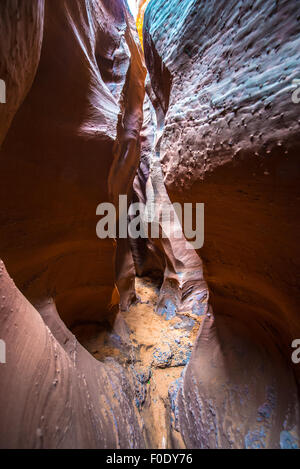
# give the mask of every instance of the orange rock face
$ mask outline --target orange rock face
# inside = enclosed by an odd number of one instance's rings
[[[140,0],[138,4],[138,13],[136,21],[137,27],[137,29],[142,46],[143,44],[143,23],[145,11],[147,6],[149,2],[149,0]]]
[[[29,2],[20,2],[16,0],[3,0],[0,5],[1,25],[1,38],[0,51],[1,55],[0,70],[0,79],[5,82],[6,92],[6,101],[5,105],[1,105],[0,120],[0,145],[1,145],[14,116],[29,90],[33,81],[39,61],[43,35],[44,15],[44,0],[33,0]]]
[[[1,254],[11,275],[23,292],[34,304],[50,297],[55,300],[59,313],[69,327],[84,318],[94,321],[111,314],[118,304],[114,272],[115,244],[112,239],[100,240],[95,235],[97,205],[103,202],[116,201],[119,194],[128,194],[139,162],[138,145],[139,131],[142,124],[142,107],[144,95],[144,70],[139,48],[134,39],[132,19],[121,1],[112,5],[108,2],[65,2],[46,2],[42,53],[34,83],[11,127],[2,149],[2,183],[0,197],[7,202],[1,212]],[[87,17],[88,3],[92,11],[92,18]]]

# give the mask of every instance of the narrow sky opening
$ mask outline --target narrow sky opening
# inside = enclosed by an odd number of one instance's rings
[[[138,11],[137,4],[136,0],[127,0],[128,2],[129,7],[135,19],[137,18]]]

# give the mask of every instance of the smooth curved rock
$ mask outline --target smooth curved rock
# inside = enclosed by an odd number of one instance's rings
[[[129,193],[139,160],[139,132],[142,124],[145,74],[132,18],[123,2],[95,1],[90,0],[66,1],[55,0],[46,2],[44,32],[42,54],[33,86],[13,122],[1,151],[1,173],[3,182],[0,189],[1,211],[1,254],[16,284],[34,305],[44,298],[53,297],[59,313],[69,327],[84,320],[101,321],[116,314],[119,302],[119,293],[115,286],[115,243],[113,239],[99,240],[96,235],[96,207],[102,202],[115,202],[119,194]]]
[[[0,66],[0,79],[4,81],[5,85],[5,103],[0,102],[0,147],[10,126],[13,118],[16,112],[23,101],[31,86],[34,78],[39,61],[43,36],[44,14],[44,6],[45,0],[33,0],[29,2],[17,0],[3,0],[0,5],[0,33],[1,37],[0,52],[1,59]]]
[[[120,190],[129,191],[138,162],[138,142],[144,94],[144,71],[132,19],[122,1],[115,2],[87,0],[47,1],[43,10],[44,2],[1,2],[1,36],[6,35],[2,43],[8,76],[8,103],[1,106],[0,142],[4,138],[11,119],[16,114],[1,150],[1,222],[0,239],[1,253],[16,282],[28,299],[23,296],[8,275],[2,261],[0,268],[0,335],[6,346],[6,363],[0,366],[1,395],[0,400],[0,447],[5,448],[131,448],[144,447],[143,424],[134,403],[135,390],[132,376],[113,359],[108,358],[101,364],[81,346],[59,316],[70,326],[93,320],[101,322],[105,318],[112,323],[118,310],[119,294],[115,284],[115,241],[96,239],[96,208],[99,203],[115,197]],[[112,173],[121,166],[127,175],[126,183],[111,182]],[[19,58],[12,64],[6,52],[15,40]],[[115,326],[121,335],[125,330],[118,315]],[[43,46],[40,61],[39,52],[43,35]],[[37,69],[34,84],[28,92]]]
[[[1,337],[5,339],[7,355],[5,364],[0,365],[1,396],[0,403],[0,448],[131,448],[144,446],[139,418],[132,403],[134,396],[130,376],[113,360],[109,360],[105,363],[100,363],[81,346],[59,318],[53,301],[49,300],[39,306],[42,317],[18,290],[7,273],[2,260],[0,266],[0,323]],[[51,328],[51,333],[44,320]]]

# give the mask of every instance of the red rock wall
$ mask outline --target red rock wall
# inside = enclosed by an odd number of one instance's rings
[[[110,313],[110,309],[118,305],[118,294],[115,288],[114,260],[115,244],[113,240],[100,240],[95,236],[96,210],[98,203],[117,200],[118,196],[129,192],[139,159],[138,148],[139,129],[142,123],[142,106],[144,94],[144,70],[139,50],[131,30],[131,19],[120,2],[54,1],[46,3],[42,54],[34,83],[24,103],[17,114],[2,149],[2,177],[5,183],[1,185],[0,198],[7,201],[1,212],[1,231],[0,238],[3,259],[17,284],[33,303],[47,297],[54,298],[60,314],[69,326],[83,319],[98,320]]]
[[[200,253],[203,260],[215,317],[206,318],[185,374],[181,397],[173,403],[178,422],[177,428],[188,447],[286,447],[288,440],[299,445],[299,409],[296,383],[292,375],[300,370],[291,363],[291,341],[299,335],[299,244],[297,240],[299,231],[297,199],[299,195],[299,108],[292,101],[293,79],[299,77],[299,4],[295,1],[243,1],[205,1],[152,0],[147,7],[144,22],[144,51],[153,90],[165,114],[160,145],[160,158],[168,192],[172,201],[205,203],[205,243]],[[267,389],[273,386],[276,403],[270,403]],[[264,414],[262,410],[269,406],[273,410]]]
[[[8,83],[7,104],[0,104],[1,142],[12,118],[16,114],[1,149],[0,230],[1,255],[10,274],[27,299],[22,295],[8,275],[2,262],[0,277],[1,308],[0,323],[1,339],[5,340],[7,352],[6,364],[1,364],[0,429],[0,446],[6,448],[95,448],[144,447],[140,418],[134,405],[134,394],[131,378],[113,359],[101,364],[83,349],[61,319],[70,327],[82,322],[107,320],[113,322],[119,306],[119,294],[115,284],[115,240],[100,241],[96,236],[96,208],[99,203],[115,199],[119,193],[129,193],[139,160],[138,141],[141,124],[145,74],[133,22],[123,1],[69,0],[50,0],[44,1],[1,1],[1,52],[5,60],[1,65],[1,75]],[[122,172],[122,178],[116,178],[117,172]]]
[[[77,341],[58,316],[54,303],[50,300],[41,308],[42,317],[15,286],[1,260],[0,269],[0,285],[1,311],[0,322],[1,338],[5,339],[7,351],[6,364],[1,364],[0,371],[1,392],[0,403],[0,448],[95,448],[119,448],[140,447],[144,445],[139,418],[132,403],[134,399],[134,393],[130,376],[113,360],[101,363],[91,356]]]
[[[1,145],[8,129],[17,110],[24,99],[32,84],[39,61],[43,35],[44,13],[44,0],[33,0],[29,2],[25,2],[21,0],[3,0],[0,5],[1,29],[1,37],[0,52],[1,56],[0,69],[0,79],[4,80],[6,85],[6,105],[1,105],[0,120],[0,132],[1,136],[0,145]]]

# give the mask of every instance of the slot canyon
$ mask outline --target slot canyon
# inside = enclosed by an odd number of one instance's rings
[[[251,449],[300,447],[300,360],[292,360],[292,341],[300,340],[299,285],[300,118],[300,0],[85,0],[0,0],[0,78],[5,84],[5,95],[0,104],[0,339],[6,355],[0,361],[0,448],[25,449]],[[122,218],[132,222],[129,204],[155,204],[159,212],[154,226],[160,236],[118,236]],[[174,206],[204,204],[204,245],[199,248],[189,241]],[[117,234],[101,239],[95,230],[100,219],[97,206],[109,203],[116,208]],[[172,215],[168,233],[162,220],[168,212]],[[126,194],[125,208],[118,202]]]

